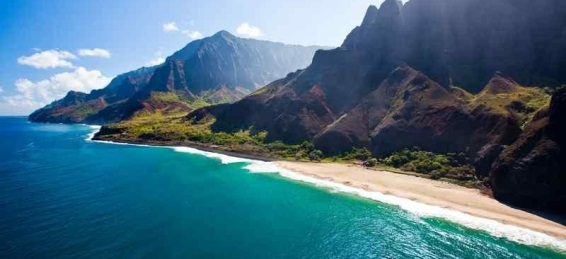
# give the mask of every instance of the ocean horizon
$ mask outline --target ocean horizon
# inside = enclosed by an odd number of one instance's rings
[[[201,257],[242,258],[345,258],[349,257],[492,258],[564,258],[566,242],[534,231],[518,228],[444,209],[374,192],[369,192],[308,177],[278,168],[271,163],[239,158],[183,147],[157,147],[89,141],[97,127],[84,125],[48,124],[30,124],[25,117],[0,117],[0,136],[4,140],[0,147],[3,155],[0,161],[0,200],[3,210],[0,219],[0,258],[72,258],[77,257],[100,258],[162,257],[171,258]]]

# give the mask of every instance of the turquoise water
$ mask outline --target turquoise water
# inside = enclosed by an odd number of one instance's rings
[[[292,258],[566,258],[552,249],[524,245],[437,219],[420,218],[397,207],[323,189],[270,174],[251,173],[244,169],[245,163],[223,164],[218,160],[202,156],[177,152],[173,149],[141,147],[88,142],[84,138],[93,130],[87,126],[30,124],[23,118],[0,118],[0,258]]]

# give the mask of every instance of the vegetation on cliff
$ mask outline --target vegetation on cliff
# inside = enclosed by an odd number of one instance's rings
[[[184,112],[172,113],[165,113],[158,111],[152,113],[146,112],[138,114],[129,120],[105,126],[96,139],[126,142],[139,142],[151,144],[171,144],[202,145],[219,150],[230,151],[276,159],[304,161],[345,162],[349,163],[357,161],[365,166],[386,169],[396,169],[425,175],[433,179],[448,178],[464,182],[469,181],[474,181],[474,170],[469,160],[463,153],[457,154],[439,154],[421,150],[416,147],[412,149],[406,149],[386,157],[374,157],[368,149],[354,147],[349,151],[336,156],[330,156],[315,148],[314,143],[306,141],[299,144],[286,144],[280,141],[266,142],[267,131],[256,131],[252,128],[231,133],[225,132],[215,132],[210,129],[215,120],[212,116],[196,122],[184,119]]]
[[[432,179],[446,178],[444,177],[460,180],[473,180],[475,177],[475,170],[470,164],[469,160],[464,153],[454,154],[456,153],[440,154],[421,150],[416,147],[415,148],[402,150],[382,159],[380,163],[407,171],[429,175]]]
[[[315,149],[311,142],[294,145],[285,144],[280,141],[268,143],[264,141],[268,132],[263,131],[257,132],[252,129],[242,130],[232,133],[212,131],[210,127],[214,122],[215,118],[208,118],[198,122],[188,121],[184,118],[185,113],[181,111],[177,113],[164,113],[160,111],[140,113],[128,120],[103,127],[102,131],[96,135],[97,139],[114,141],[127,142],[165,143],[175,143],[193,145],[203,145],[220,150],[239,152],[263,157],[311,161],[317,161],[323,158],[322,152]]]

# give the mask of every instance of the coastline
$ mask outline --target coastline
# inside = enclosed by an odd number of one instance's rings
[[[485,195],[481,194],[479,190],[464,187],[451,183],[384,171],[369,170],[359,166],[342,164],[312,163],[277,161],[275,164],[281,168],[307,176],[340,184],[367,191],[380,193],[406,199],[425,204],[462,212],[473,216],[497,221],[501,223],[529,229],[561,239],[566,240],[566,226],[525,211],[511,207]]]
[[[402,209],[423,217],[438,217],[474,229],[485,231],[497,237],[505,237],[510,240],[520,243],[557,249],[566,253],[566,226],[528,212],[510,207],[480,193],[479,189],[472,189],[441,181],[428,179],[411,175],[366,169],[360,166],[334,163],[318,163],[283,161],[257,154],[244,154],[233,151],[220,149],[213,145],[181,141],[127,141],[105,140],[96,139],[93,132],[86,139],[101,143],[169,148],[179,152],[201,155],[220,160],[223,164],[236,163],[249,163],[244,168],[253,173],[276,173],[285,178],[308,183],[342,192],[353,194],[380,202],[399,206]],[[101,127],[95,126],[89,126],[96,131]]]
[[[160,147],[183,147],[192,148],[207,152],[215,153],[238,158],[268,162],[276,161],[277,159],[266,156],[259,154],[248,154],[240,153],[236,151],[232,150],[227,150],[223,149],[219,146],[188,141],[168,141],[146,140],[130,140],[126,141],[113,139],[109,140],[105,139],[99,139],[95,137],[96,131],[87,137],[87,140],[104,143],[125,144],[145,146]],[[100,126],[91,126],[91,128],[96,129],[100,129]]]

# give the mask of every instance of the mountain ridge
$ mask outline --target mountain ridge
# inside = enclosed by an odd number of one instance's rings
[[[246,94],[269,82],[285,75],[289,72],[307,66],[318,46],[306,47],[273,42],[239,38],[225,31],[221,31],[209,37],[193,41],[167,58],[164,63],[153,67],[145,67],[119,75],[113,79],[106,88],[95,90],[74,101],[83,100],[68,107],[68,100],[58,100],[36,111],[29,116],[30,121],[41,122],[86,123],[104,124],[127,119],[146,107],[152,92],[171,92],[181,97],[182,104],[174,106],[188,112],[194,108],[191,102],[209,102],[213,104],[219,101],[233,102],[241,98]]]

